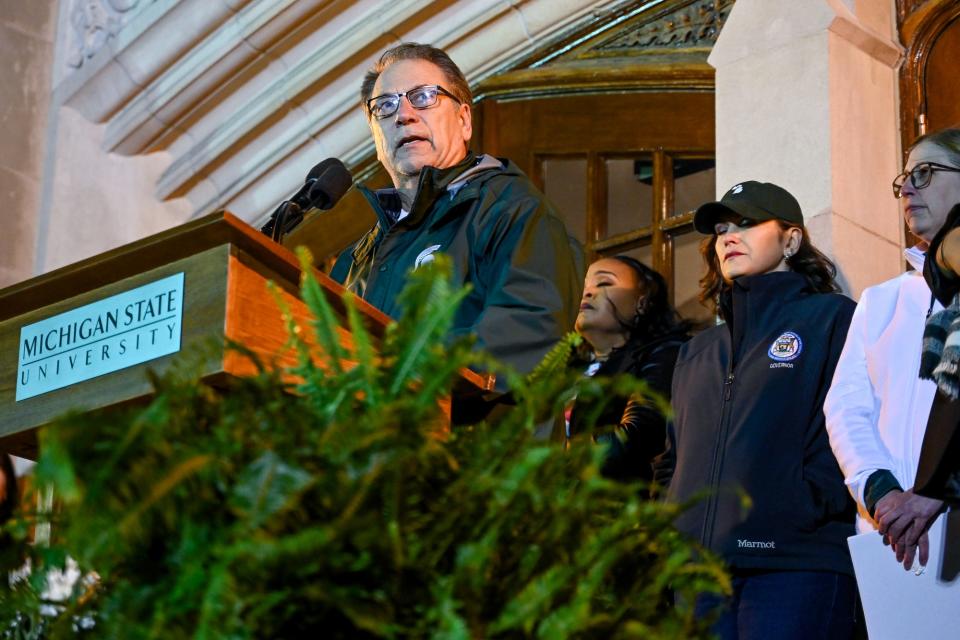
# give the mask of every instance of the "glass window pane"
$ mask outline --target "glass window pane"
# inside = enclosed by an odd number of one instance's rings
[[[586,158],[548,158],[543,161],[542,171],[546,196],[559,212],[570,234],[577,238],[582,244],[586,244],[587,162]]]
[[[650,225],[652,220],[653,192],[652,182],[653,176],[652,160],[647,159],[619,158],[606,160],[608,217],[607,224],[607,237],[630,231]]]
[[[697,330],[710,326],[714,323],[714,313],[699,303],[698,296],[700,289],[699,281],[706,271],[699,250],[699,246],[703,239],[707,237],[692,230],[692,227],[689,232],[674,236],[673,242],[674,252],[674,301],[677,310],[683,318],[692,322]]]
[[[673,160],[674,184],[674,215],[683,214],[694,210],[704,203],[715,200],[716,194],[715,161],[711,159],[707,160],[695,160],[678,158]]]

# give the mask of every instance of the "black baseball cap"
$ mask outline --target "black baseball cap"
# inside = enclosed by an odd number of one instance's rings
[[[702,234],[713,234],[716,222],[721,218],[732,213],[750,220],[763,221],[778,219],[800,227],[804,225],[802,212],[799,204],[795,197],[778,185],[754,181],[745,181],[735,185],[717,202],[710,202],[698,208],[694,217],[694,228]]]

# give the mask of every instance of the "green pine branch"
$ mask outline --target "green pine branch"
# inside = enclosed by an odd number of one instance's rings
[[[689,607],[670,605],[671,590],[690,599],[697,591],[730,589],[720,562],[683,539],[671,524],[684,506],[647,501],[639,485],[611,482],[598,473],[604,451],[588,443],[568,448],[535,439],[533,425],[558,414],[573,395],[601,403],[614,394],[642,394],[663,409],[636,380],[583,380],[567,363],[580,338],[568,335],[526,379],[473,352],[470,341],[447,338],[464,291],[450,286],[450,264],[441,258],[413,273],[403,296],[403,314],[378,341],[371,336],[349,294],[343,301],[345,316],[340,318],[306,267],[301,293],[315,320],[299,330],[286,309],[290,346],[298,351],[298,364],[288,373],[257,362],[260,373],[216,389],[199,382],[189,352],[173,370],[154,379],[155,393],[149,404],[66,416],[43,431],[33,491],[55,490],[58,506],[51,512],[36,509],[4,527],[9,541],[2,556],[8,571],[29,562],[31,573],[0,594],[0,638],[292,638],[318,634],[331,638],[706,638]],[[465,366],[491,370],[509,382],[514,404],[494,421],[440,432],[440,397],[450,393]],[[43,600],[48,580],[72,558],[84,576],[52,611]],[[51,527],[50,544],[32,546],[27,540],[37,525]],[[295,374],[301,382],[291,388],[283,374]],[[347,331],[354,337],[349,345],[339,341]],[[316,348],[302,334],[314,331]]]

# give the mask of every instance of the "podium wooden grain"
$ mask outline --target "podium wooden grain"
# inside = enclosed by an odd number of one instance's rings
[[[20,327],[183,271],[185,275],[181,351],[195,351],[203,379],[215,385],[227,376],[251,375],[256,365],[227,346],[229,340],[243,345],[264,362],[286,366],[295,363],[295,352],[284,348],[288,334],[278,305],[267,289],[267,280],[274,281],[296,320],[305,328],[311,316],[299,296],[300,268],[295,256],[228,212],[219,212],[0,291],[0,450],[33,459],[37,455],[36,430],[68,410],[88,411],[148,397],[152,390],[146,372],[149,368],[159,373],[168,369],[178,354],[169,355],[17,402],[15,397]],[[356,303],[368,330],[379,340],[390,318],[360,299]],[[324,274],[316,272],[317,280],[337,313],[346,313],[341,299],[342,287]],[[479,391],[492,388],[492,378],[464,370],[462,383]],[[339,338],[344,346],[351,345],[350,333],[341,329]]]

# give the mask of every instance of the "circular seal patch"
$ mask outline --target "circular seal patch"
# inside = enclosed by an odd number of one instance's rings
[[[768,354],[771,359],[780,362],[792,361],[798,357],[802,351],[803,345],[802,341],[799,335],[791,331],[787,331],[774,340],[769,349]]]

